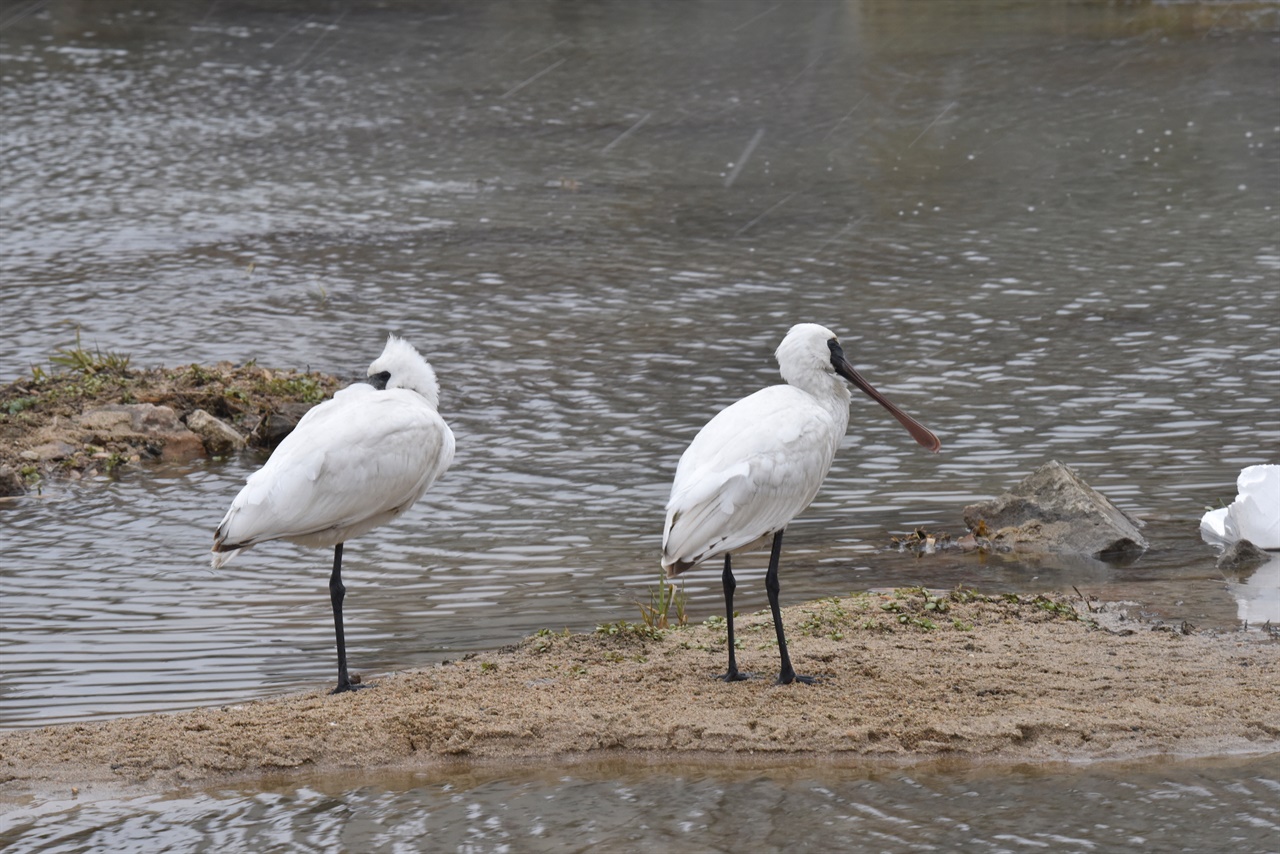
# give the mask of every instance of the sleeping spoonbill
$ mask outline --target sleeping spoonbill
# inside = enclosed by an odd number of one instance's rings
[[[250,476],[216,530],[212,550],[212,567],[219,568],[242,550],[262,542],[279,539],[314,548],[334,547],[334,559],[329,585],[335,627],[338,661],[338,684],[332,694],[354,690],[347,667],[342,608],[345,590],[341,577],[343,543],[393,519],[412,506],[451,464],[455,449],[454,435],[437,411],[439,390],[435,372],[416,350],[401,338],[390,336],[383,352],[368,368],[369,383],[356,383],[308,411],[260,469]]]
[[[1263,550],[1280,550],[1280,465],[1251,465],[1241,470],[1237,479],[1238,494],[1230,506],[1206,512],[1201,520],[1201,536],[1210,542],[1229,544],[1245,538]]]
[[[874,389],[848,362],[835,334],[820,325],[808,323],[792,326],[775,353],[785,383],[762,389],[722,410],[703,427],[680,458],[666,510],[662,566],[670,578],[702,562],[724,555],[722,579],[728,628],[728,670],[720,679],[734,682],[748,677],[738,671],[735,654],[733,596],[736,585],[731,569],[730,553],[773,535],[766,587],[780,652],[781,668],[776,684],[814,681],[814,677],[796,675],[789,658],[779,606],[778,568],[784,527],[813,500],[830,468],[848,423],[851,395],[841,376],[886,408],[921,446],[936,452],[942,447],[936,436]]]

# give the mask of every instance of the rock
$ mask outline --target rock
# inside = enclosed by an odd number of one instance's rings
[[[67,458],[76,454],[77,448],[65,442],[59,441],[43,443],[21,453],[22,458],[34,461],[45,462]]]
[[[125,405],[110,405],[100,409],[90,410],[83,413],[74,420],[81,427],[93,433],[95,437],[100,439],[104,436],[115,434],[126,434],[131,432],[132,416]]]
[[[159,406],[148,403],[134,404],[109,404],[83,413],[75,420],[81,427],[102,434],[119,434],[132,433],[144,435],[164,435],[186,430],[173,409],[167,406]]]
[[[0,466],[0,497],[16,496],[25,494],[26,490],[24,481],[20,473],[10,466]]]
[[[245,440],[235,429],[203,410],[197,409],[187,416],[186,426],[201,438],[205,449],[210,455],[224,456],[244,448],[246,444]]]
[[[1225,572],[1230,571],[1236,572],[1250,570],[1270,561],[1271,557],[1267,552],[1259,548],[1247,539],[1240,539],[1227,548],[1219,557],[1216,564],[1217,569]]]
[[[163,447],[161,448],[160,459],[167,462],[185,462],[205,456],[204,444],[198,435],[191,431],[185,430],[165,437]]]
[[[263,420],[259,427],[261,437],[267,446],[273,447],[283,440],[296,426],[299,420],[312,408],[313,404],[299,403],[286,403],[281,405],[279,409],[268,414]]]
[[[1141,523],[1121,511],[1077,476],[1071,469],[1056,460],[1042,466],[1018,484],[1012,491],[993,500],[965,507],[964,520],[971,530],[983,523],[994,532],[991,536],[993,543],[1005,543],[1021,550],[1085,554],[1106,559],[1114,559],[1147,548],[1147,542],[1138,530]]]
[[[141,445],[162,460],[172,462],[184,462],[204,455],[204,445],[200,437],[186,427],[171,407],[142,404],[112,404],[82,413],[76,420],[77,425],[89,433],[89,440],[97,444],[120,442]]]

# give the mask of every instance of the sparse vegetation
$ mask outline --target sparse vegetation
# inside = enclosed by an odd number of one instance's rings
[[[5,409],[8,415],[15,415],[23,411],[34,407],[39,401],[39,397],[29,396],[24,397],[17,397],[6,402]]]
[[[31,376],[0,387],[0,494],[22,493],[53,477],[79,477],[110,472],[155,455],[154,442],[137,436],[97,435],[79,428],[77,419],[85,412],[111,404],[150,404],[170,407],[181,420],[199,408],[240,432],[252,446],[269,447],[272,435],[277,442],[281,433],[266,431],[267,422],[291,407],[315,404],[330,396],[341,384],[337,378],[317,373],[264,369],[251,362],[237,367],[228,362],[210,366],[193,364],[177,368],[132,369],[130,356],[83,347],[78,329],[74,345],[60,349],[47,367],[31,366]]]
[[[532,649],[538,653],[544,653],[549,651],[554,647],[556,638],[564,639],[570,637],[571,633],[568,628],[560,632],[556,632],[548,628],[541,628],[530,639],[529,643]]]
[[[75,331],[75,346],[57,349],[57,355],[50,358],[51,365],[86,376],[92,376],[101,373],[124,374],[128,369],[131,360],[131,356],[110,351],[103,353],[96,344],[91,352],[81,345],[81,330],[77,324]]]
[[[650,602],[638,604],[644,625],[658,629],[671,628],[673,616],[676,625],[684,626],[687,621],[685,609],[687,597],[682,588],[667,581],[665,575],[660,575],[657,587],[650,589]]]
[[[300,400],[305,403],[317,403],[325,399],[330,393],[321,381],[320,375],[312,374],[294,374],[283,376],[275,376],[265,381],[264,390],[269,396]],[[243,390],[231,389],[228,393],[235,392],[243,396]]]
[[[624,620],[598,625],[595,630],[596,634],[611,637],[633,637],[648,640],[660,640],[668,634],[668,628],[653,625],[632,623]]]
[[[1031,600],[1032,604],[1039,609],[1064,618],[1070,620],[1080,619],[1074,607],[1068,602],[1055,600],[1043,595],[1038,595]]]
[[[800,608],[801,618],[793,624],[799,632],[810,637],[841,641],[858,632],[890,633],[906,629],[930,632],[943,630],[970,633],[981,623],[992,620],[1005,621],[1011,619],[1033,622],[1049,619],[1080,621],[1093,626],[1092,621],[1080,615],[1069,599],[1048,595],[1026,596],[1014,593],[984,594],[961,587],[947,593],[917,586],[897,589],[888,594],[851,594],[847,597],[831,597],[818,600]],[[760,612],[758,621],[747,620],[740,624],[740,635],[772,627],[768,612]],[[714,615],[704,624],[721,634],[725,633],[725,619]],[[762,639],[762,648],[769,642]]]

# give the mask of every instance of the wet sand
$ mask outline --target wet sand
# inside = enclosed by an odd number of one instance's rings
[[[822,678],[817,684],[774,685],[778,650],[767,611],[738,617],[739,665],[761,677],[729,685],[712,677],[724,670],[726,634],[722,620],[656,634],[624,623],[594,634],[530,636],[518,645],[429,668],[379,677],[363,690],[333,697],[324,689],[236,705],[0,733],[0,800],[13,805],[34,796],[87,797],[184,785],[208,785],[297,770],[421,768],[455,762],[563,762],[626,755],[641,763],[699,757],[712,762],[766,757],[800,763],[947,758],[1019,762],[1280,751],[1280,644],[1264,633],[1186,633],[1183,626],[1142,623],[1127,617],[1123,607],[1047,597],[981,597],[959,592],[938,597],[914,590],[825,599],[783,609],[796,671]]]

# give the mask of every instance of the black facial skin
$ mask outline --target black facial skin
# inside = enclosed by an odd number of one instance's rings
[[[390,372],[384,371],[377,374],[372,375],[368,377],[367,382],[376,389],[380,390],[384,390],[390,378]]]
[[[836,338],[830,338],[827,343],[829,349],[831,353],[831,360],[833,367],[838,368],[841,362],[847,362],[841,346]]]

